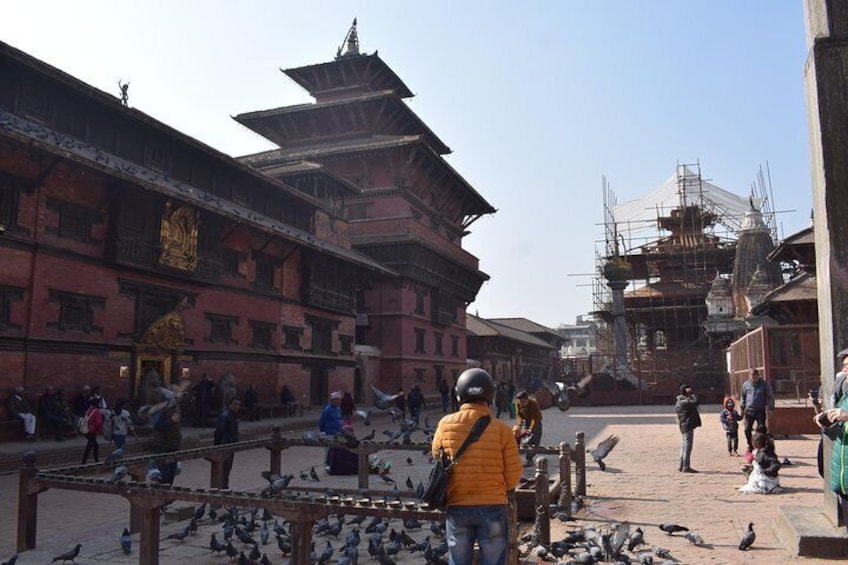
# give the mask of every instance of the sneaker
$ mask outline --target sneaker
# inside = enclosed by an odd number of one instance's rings
[[[682,469],[682,472],[687,473],[698,473],[698,471],[690,467]]]

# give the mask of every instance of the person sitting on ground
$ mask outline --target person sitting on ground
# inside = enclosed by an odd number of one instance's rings
[[[7,403],[7,408],[9,415],[13,418],[23,419],[25,435],[27,440],[36,440],[36,430],[37,420],[24,394],[24,388],[21,386],[16,386]]]
[[[752,436],[752,444],[755,449],[751,472],[745,485],[739,488],[740,492],[748,494],[754,493],[759,494],[771,494],[781,492],[778,474],[781,465],[774,450],[774,445],[765,434],[755,432]]]
[[[56,402],[57,412],[63,417],[65,426],[70,430],[76,430],[78,417],[73,413],[64,396],[64,389],[60,387],[56,391]]]

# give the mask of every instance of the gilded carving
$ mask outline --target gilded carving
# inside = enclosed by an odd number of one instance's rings
[[[197,249],[198,231],[198,224],[196,211],[188,205],[176,206],[169,200],[165,205],[165,210],[162,217],[160,235],[161,252],[159,262],[164,265],[187,271],[194,271],[198,263]]]
[[[182,298],[174,310],[162,316],[153,322],[145,332],[140,342],[147,345],[153,345],[165,350],[182,349],[184,345],[185,329],[184,321],[181,313],[186,305],[186,299]]]

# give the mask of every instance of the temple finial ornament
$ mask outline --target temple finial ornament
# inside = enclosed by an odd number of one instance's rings
[[[336,59],[352,56],[356,56],[360,55],[357,28],[357,20],[355,17],[352,24],[346,35],[342,45],[337,49]]]

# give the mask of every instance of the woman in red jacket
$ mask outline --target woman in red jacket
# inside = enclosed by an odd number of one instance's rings
[[[87,442],[81,463],[86,464],[90,452],[93,453],[95,463],[99,463],[99,446],[97,442],[97,436],[102,432],[102,417],[99,398],[92,397],[89,402],[89,406],[83,418],[87,421],[88,425],[85,435]]]

